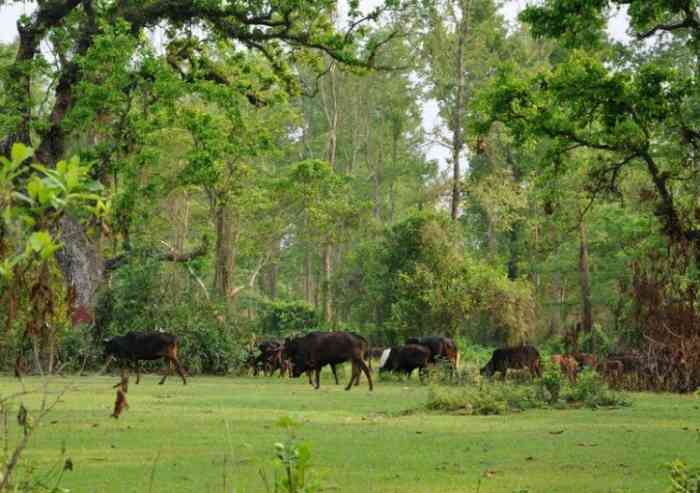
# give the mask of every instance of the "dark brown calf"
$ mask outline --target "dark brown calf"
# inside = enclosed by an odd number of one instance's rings
[[[480,371],[481,375],[492,376],[497,372],[501,373],[504,380],[508,369],[528,369],[530,373],[533,377],[542,377],[542,372],[540,362],[540,355],[535,347],[528,345],[513,347],[501,348],[494,351],[490,360]]]
[[[140,381],[140,361],[163,359],[168,362],[168,369],[159,383],[162,385],[175,367],[183,380],[183,384],[187,383],[185,373],[177,358],[177,337],[171,334],[163,332],[152,332],[148,333],[136,332],[130,332],[123,336],[117,336],[103,341],[105,345],[104,355],[106,363],[102,371],[106,369],[113,360],[118,360],[123,372],[129,363],[135,363],[137,372],[137,385]]]

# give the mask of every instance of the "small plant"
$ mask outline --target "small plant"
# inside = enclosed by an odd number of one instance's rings
[[[541,397],[547,401],[551,406],[557,402],[558,402],[562,387],[562,375],[558,368],[554,365],[546,364],[544,370],[543,376],[538,382],[540,387]]]
[[[288,434],[287,439],[283,442],[278,442],[274,444],[276,456],[273,462],[274,472],[274,486],[271,490],[264,471],[259,471],[268,492],[281,493],[316,493],[322,491],[320,483],[311,476],[311,450],[309,445],[296,437],[294,430],[299,424],[286,415],[278,420],[277,425],[287,430]]]
[[[676,460],[669,465],[670,471],[671,488],[667,491],[670,493],[700,493],[700,470],[691,468],[684,462],[680,460]]]

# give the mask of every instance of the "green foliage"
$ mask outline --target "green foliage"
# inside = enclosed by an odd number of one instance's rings
[[[294,429],[300,425],[287,416],[280,418],[276,425],[287,430],[288,434],[286,441],[275,443],[276,458],[273,463],[274,471],[274,487],[270,490],[264,471],[260,471],[266,487],[266,491],[277,493],[314,493],[322,491],[320,483],[311,473],[312,466],[310,446],[296,437]]]
[[[434,386],[430,389],[426,405],[426,409],[469,415],[500,415],[543,407],[547,404],[539,398],[534,386],[508,383],[499,383],[483,382],[479,387],[442,387]]]
[[[26,162],[31,159],[33,151],[22,144],[13,144],[10,159],[0,155],[0,207],[2,218],[0,242],[9,242],[16,253],[3,256],[0,265],[0,277],[6,280],[12,277],[15,268],[28,269],[33,261],[44,262],[63,246],[54,237],[58,220],[66,213],[87,213],[98,218],[104,216],[108,211],[108,205],[99,193],[103,188],[90,177],[90,166],[81,164],[78,158],[60,162],[52,169],[37,163],[27,166]]]
[[[296,301],[278,301],[266,304],[260,317],[260,327],[261,333],[269,335],[282,336],[300,332],[307,332],[318,328],[319,318],[314,308],[304,302]]]
[[[215,373],[226,373],[239,363],[241,348],[246,344],[246,331],[240,330],[234,318],[229,318],[225,303],[218,303],[200,295],[198,286],[191,282],[174,291],[169,279],[170,275],[161,262],[150,259],[145,251],[143,257],[136,255],[133,260],[114,273],[111,287],[102,291],[98,301],[97,314],[98,336],[105,337],[124,334],[130,331],[149,331],[163,329],[179,337],[179,359],[190,373],[210,372]]]
[[[632,403],[624,394],[612,391],[607,386],[601,377],[593,370],[589,368],[585,368],[578,376],[577,380],[563,396],[565,400],[575,403],[583,403],[587,406],[593,408],[600,407],[623,406],[628,406]]]
[[[469,320],[485,314],[492,320],[490,332],[509,340],[523,340],[528,338],[534,313],[531,289],[526,281],[510,281],[504,272],[470,254],[464,247],[458,227],[445,216],[433,213],[420,213],[412,216],[396,225],[388,231],[384,240],[373,246],[373,250],[364,260],[365,266],[375,269],[364,273],[364,281],[371,300],[378,300],[379,322],[395,328],[402,335],[443,333],[453,336],[463,333]]]

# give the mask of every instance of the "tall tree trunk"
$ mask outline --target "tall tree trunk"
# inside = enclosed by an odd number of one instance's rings
[[[589,270],[588,249],[587,234],[584,220],[581,218],[579,225],[580,244],[579,269],[581,293],[582,313],[582,329],[591,335],[591,350],[595,353],[595,343],[592,331],[593,322],[592,321],[592,307],[589,277]]]
[[[509,245],[510,253],[507,267],[508,277],[511,281],[517,279],[518,275],[518,267],[517,265],[519,260],[518,249],[518,239],[520,227],[519,223],[513,224],[509,233]]]
[[[65,280],[68,290],[70,303],[69,310],[73,325],[84,323],[90,324],[94,322],[94,309],[97,299],[97,292],[103,282],[104,261],[96,243],[87,237],[84,226],[75,218],[70,216],[65,216],[60,220],[61,238],[64,246],[57,254],[57,259]]]
[[[323,247],[323,253],[322,257],[323,267],[322,290],[321,288],[322,301],[323,319],[326,324],[330,324],[333,316],[332,305],[331,279],[332,265],[332,249],[330,244],[325,244]]]
[[[231,287],[232,263],[233,257],[231,243],[231,220],[227,205],[217,201],[215,207],[215,224],[216,236],[215,259],[214,289],[217,294],[224,297],[229,294]]]
[[[310,306],[313,302],[312,289],[311,257],[310,259],[309,247],[308,247],[304,249],[304,299]]]
[[[464,58],[464,49],[469,27],[471,0],[460,0],[461,18],[459,22],[457,36],[457,48],[455,68],[456,72],[456,88],[455,103],[452,114],[453,118],[452,125],[452,153],[453,175],[451,210],[451,219],[456,220],[458,216],[461,196],[461,182],[460,155],[464,146],[464,140],[462,126],[462,122],[464,111],[465,87]]]

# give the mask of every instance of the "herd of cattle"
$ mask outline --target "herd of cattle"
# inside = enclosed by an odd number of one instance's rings
[[[335,331],[331,332],[313,332],[297,337],[289,337],[283,342],[269,340],[260,342],[255,353],[251,353],[245,364],[256,376],[260,371],[269,376],[279,371],[280,376],[298,377],[306,373],[312,386],[319,389],[321,368],[329,365],[338,384],[337,365],[350,362],[353,372],[345,390],[359,384],[361,373],[366,374],[369,390],[373,389],[371,365],[372,359],[379,359],[379,372],[399,372],[410,376],[417,368],[422,375],[429,367],[442,361],[453,370],[458,369],[460,356],[456,345],[452,339],[440,336],[432,336],[407,339],[404,345],[387,348],[371,348],[366,338],[354,332]],[[162,385],[175,368],[186,385],[187,381],[185,371],[177,359],[178,341],[176,336],[163,332],[130,332],[126,335],[104,340],[105,370],[112,361],[118,361],[122,369],[122,381],[117,385],[126,394],[128,382],[127,367],[135,365],[137,374],[136,384],[140,379],[140,361],[162,359],[168,363],[168,370],[161,380]],[[530,344],[512,347],[496,349],[488,362],[479,372],[489,377],[499,372],[504,380],[508,370],[526,370],[534,377],[542,377],[542,364],[539,351]],[[593,354],[574,353],[569,355],[553,355],[552,361],[570,381],[575,382],[578,373],[584,366],[596,369],[613,383],[617,383],[630,364],[622,355],[598,362]]]

